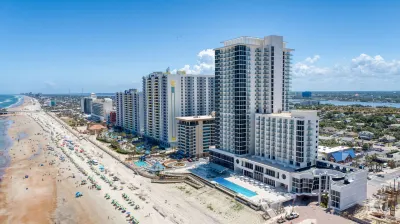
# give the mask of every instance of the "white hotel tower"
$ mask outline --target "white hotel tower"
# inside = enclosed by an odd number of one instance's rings
[[[168,70],[167,72],[154,72],[147,76],[143,77],[144,110],[144,136],[154,140],[162,145],[166,147],[178,146],[177,138],[178,132],[177,127],[178,123],[175,117],[210,115],[214,108],[214,75],[187,75],[182,73],[176,74],[170,74]]]
[[[249,37],[243,37],[223,42],[224,46],[220,48],[215,49],[215,76],[216,116],[216,126],[217,148],[231,152],[238,155],[254,154],[255,142],[255,113],[263,114],[276,113],[289,110],[290,71],[291,49],[286,48],[282,36],[268,36],[262,39]]]
[[[215,80],[216,112],[216,152],[227,152],[233,155],[254,158],[298,169],[315,165],[315,159],[317,155],[318,139],[318,119],[316,111],[294,111],[289,114],[289,95],[291,74],[290,69],[292,49],[287,48],[282,36],[267,36],[263,38],[242,37],[222,42],[225,46],[215,49]],[[219,161],[215,157],[214,160],[231,168],[242,169],[241,164],[235,164],[231,161]],[[244,175],[249,174],[244,169]]]

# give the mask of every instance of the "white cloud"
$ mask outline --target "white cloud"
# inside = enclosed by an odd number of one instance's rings
[[[303,61],[295,63],[292,70],[294,80],[293,85],[293,89],[298,89],[302,90],[306,88],[318,90],[372,90],[393,89],[397,89],[396,83],[400,83],[400,60],[387,61],[381,55],[371,56],[364,54],[360,54],[360,55],[350,60],[346,63],[340,64],[336,64],[326,67],[318,66],[316,63],[321,57],[317,55],[307,58]],[[386,84],[381,83],[386,80],[390,80],[390,82]]]
[[[320,67],[313,65],[316,62],[320,59],[320,55],[314,55],[316,56],[306,58],[304,61],[294,64],[292,71],[294,75],[294,77],[301,77],[317,75],[326,75],[330,73],[330,68]]]
[[[380,77],[396,75],[400,75],[400,60],[386,61],[382,56],[378,55],[373,57],[366,54],[361,54],[354,58],[347,64],[342,65],[340,64],[336,64],[331,67],[320,67],[313,64],[321,58],[318,54],[313,57],[307,57],[304,61],[294,64],[292,71],[295,77],[307,77],[315,75],[322,75],[336,77],[371,77],[380,76]]]
[[[389,75],[400,75],[400,61],[392,60],[394,61],[386,61],[382,56],[378,55],[377,54],[374,58],[366,54],[361,54],[361,55],[351,60],[351,70],[363,76]]]
[[[305,61],[312,64],[320,59],[320,56],[319,55],[315,55],[315,56],[311,58],[311,57],[306,58]]]
[[[180,69],[176,69],[172,70],[172,73],[176,73],[178,70],[182,70],[186,72],[186,74],[214,74],[214,50],[212,49],[207,49],[199,52],[197,56],[197,64],[190,66],[192,65],[184,65],[184,67]]]

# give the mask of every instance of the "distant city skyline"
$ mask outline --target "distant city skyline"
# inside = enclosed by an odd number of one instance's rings
[[[400,80],[400,57],[395,50],[395,46],[400,46],[400,31],[395,29],[400,15],[395,11],[400,7],[400,2],[387,0],[377,1],[285,1],[214,1],[204,2],[186,1],[103,1],[94,3],[90,1],[79,2],[61,1],[16,1],[4,0],[0,8],[0,94],[17,94],[23,92],[64,93],[96,92],[111,93],[132,88],[141,89],[142,77],[156,71],[164,71],[169,66],[173,72],[181,69],[192,74],[214,74],[214,48],[219,47],[219,42],[241,36],[251,36],[260,37],[267,33],[284,36],[290,47],[294,48],[292,68],[293,78],[292,91],[369,91],[380,90],[397,91]]]

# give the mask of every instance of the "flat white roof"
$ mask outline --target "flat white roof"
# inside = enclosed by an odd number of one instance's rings
[[[325,153],[331,153],[339,151],[348,150],[346,149],[350,149],[353,147],[343,146],[332,147],[322,146],[318,146],[318,152]]]

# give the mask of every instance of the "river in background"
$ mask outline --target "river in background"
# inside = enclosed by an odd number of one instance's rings
[[[389,107],[400,108],[400,103],[392,103],[374,102],[366,102],[348,101],[338,101],[330,100],[328,101],[319,101],[321,105],[322,104],[331,104],[337,106],[344,106],[359,105],[373,107]]]

